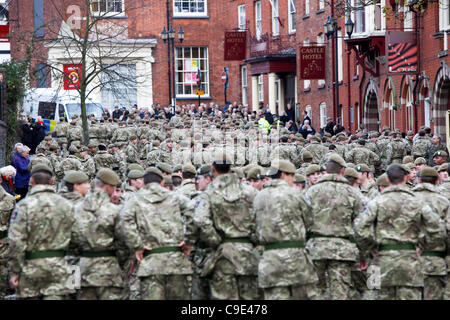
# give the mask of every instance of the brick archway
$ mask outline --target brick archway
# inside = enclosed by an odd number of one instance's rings
[[[450,108],[450,67],[443,62],[442,61],[442,66],[438,70],[436,74],[433,90],[433,101],[434,99],[433,113],[434,133],[439,134],[442,138],[445,143],[446,139],[446,116],[447,112]]]
[[[378,87],[375,82],[371,79],[368,84],[365,91],[364,100],[364,108],[363,119],[364,127],[369,131],[379,131],[380,116],[379,113],[379,106]]]

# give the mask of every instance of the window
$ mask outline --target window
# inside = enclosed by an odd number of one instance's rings
[[[277,106],[279,107],[280,105],[281,87],[281,81],[279,77],[277,76],[276,75],[275,84],[275,101]],[[276,110],[276,113],[278,113],[278,110]]]
[[[305,16],[309,15],[310,13],[310,4],[309,0],[305,0]]]
[[[296,11],[295,0],[289,0],[289,9],[288,14],[289,32],[295,32],[296,30]]]
[[[246,16],[245,5],[242,5],[238,6],[238,26],[240,30],[245,30],[246,28]]]
[[[430,127],[431,123],[431,110],[432,110],[431,106],[431,102],[429,97],[428,97],[424,99],[424,122],[425,126]]]
[[[274,36],[278,35],[279,33],[279,21],[278,4],[278,0],[270,0],[272,7],[272,32]]]
[[[311,122],[313,118],[312,115],[312,107],[311,105],[307,105],[305,108],[305,112],[306,111],[308,116],[309,116],[311,120]],[[311,123],[310,123],[311,125],[313,124]]]
[[[390,126],[391,130],[394,130],[396,125],[396,109],[392,108],[395,106],[395,97],[393,89],[392,88],[390,94],[389,98],[389,102],[390,118]]]
[[[119,65],[104,65],[101,73],[102,91],[102,104],[108,107],[117,106],[130,107],[137,103],[137,92],[136,69],[136,64],[121,64]]]
[[[310,88],[311,87],[310,82],[310,80],[303,80],[304,84],[304,89],[306,90]],[[305,46],[309,46],[309,38],[307,38],[303,41],[303,45]]]
[[[55,119],[56,107],[56,103],[46,102],[39,102],[38,109],[38,116],[40,116],[44,119],[48,119],[53,120]]]
[[[259,102],[264,102],[264,89],[263,80],[263,76],[262,74],[258,76],[258,98]]]
[[[247,74],[247,66],[243,65],[245,66],[241,66],[241,75],[242,93],[242,104],[245,106],[249,105],[248,104],[248,93]]]
[[[350,106],[350,124],[354,124],[354,110],[353,106]]]
[[[173,10],[174,14],[174,16],[206,16],[207,14],[207,0],[174,0],[173,4],[174,6]]]
[[[176,93],[177,97],[195,96],[195,90],[204,90],[205,95],[209,96],[209,76],[208,53],[208,47],[179,47],[175,48],[176,82]],[[201,89],[197,85],[197,79],[200,72]]]
[[[95,15],[116,15],[120,14],[124,12],[124,0],[93,0],[91,5],[92,7],[92,13]]]
[[[262,20],[261,5],[261,1],[256,1],[255,4],[255,12],[256,36],[258,40],[259,40],[262,34]]]
[[[320,10],[325,8],[325,0],[319,0],[319,10]]]
[[[406,95],[406,102],[405,100],[406,107],[407,119],[407,123],[406,130],[414,130],[414,123],[413,104],[413,96],[411,88],[411,86],[408,86],[407,92]]]
[[[404,9],[404,19],[403,23],[404,31],[412,31],[413,27],[413,13],[410,9],[409,6],[405,6]]]
[[[317,37],[317,41],[318,45],[323,46],[325,45],[325,38],[323,33],[320,33]],[[325,86],[325,79],[319,79],[318,82],[318,86],[320,87]]]
[[[35,37],[44,37],[44,11],[43,0],[34,0],[33,5],[34,3],[34,27]]]
[[[342,32],[340,29],[337,31],[338,39],[338,82],[339,82],[343,80],[343,43]]]
[[[327,111],[326,104],[327,103],[323,102],[319,104],[320,114],[320,128],[324,128],[327,124],[326,117],[327,119]]]
[[[440,30],[443,31],[447,30],[448,32],[450,29],[450,0],[440,0],[439,3],[439,18]]]
[[[46,65],[44,64],[37,64],[35,68],[35,75],[37,84],[37,88],[47,88],[47,72]]]
[[[59,106],[58,110],[59,110],[58,114],[60,118],[63,117],[65,117],[67,121],[67,118],[65,114],[64,106],[61,104],[59,104]]]
[[[354,27],[354,33],[357,34],[366,32],[365,15],[366,7],[362,2],[362,0],[353,0],[354,5],[355,7],[354,18],[353,20],[355,24]]]

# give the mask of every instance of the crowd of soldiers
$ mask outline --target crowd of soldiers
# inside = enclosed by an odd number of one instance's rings
[[[449,275],[450,189],[448,152],[438,136],[431,136],[429,128],[421,128],[416,137],[409,131],[404,139],[400,132],[383,128],[382,132],[367,132],[360,130],[354,135],[342,132],[335,136],[316,134],[304,138],[281,127],[260,128],[257,118],[226,117],[221,120],[202,112],[192,116],[178,112],[171,120],[129,118],[127,122],[89,119],[89,145],[83,145],[81,120],[74,116],[69,125],[62,120],[37,148],[37,154],[30,162],[31,188],[27,196],[17,202],[0,188],[1,232],[3,236],[0,269],[3,296],[8,282],[19,299],[357,299],[450,299]]]

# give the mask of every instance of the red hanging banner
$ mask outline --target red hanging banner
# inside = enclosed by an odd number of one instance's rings
[[[71,64],[69,65],[65,65],[63,66],[63,70],[65,75],[64,80],[64,90],[74,90],[79,89],[81,84],[82,70],[82,65],[80,64]]]
[[[246,32],[242,32],[236,31],[238,32],[225,32],[225,41],[224,48],[225,46],[224,55],[224,61],[239,60],[244,60],[246,57]]]
[[[300,46],[300,54],[299,58],[300,64],[300,79],[306,80],[317,79],[325,79],[325,46]]]

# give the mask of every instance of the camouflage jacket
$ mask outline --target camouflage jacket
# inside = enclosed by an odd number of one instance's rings
[[[52,169],[53,167],[52,163],[48,158],[48,157],[43,154],[37,154],[36,156],[31,159],[30,157],[30,162],[28,166],[28,169],[31,173],[32,168],[37,165],[39,164],[43,164],[47,166]]]
[[[440,243],[445,233],[440,222],[439,216],[430,207],[414,196],[414,193],[405,186],[391,186],[383,190],[381,195],[370,201],[364,210],[355,221],[355,231],[360,248],[365,252],[370,252],[379,245],[400,244],[409,244],[420,246],[424,251]],[[423,286],[423,267],[415,250],[384,250],[378,252],[372,262],[381,269],[381,286],[404,286],[419,287]]]
[[[83,167],[83,171],[87,174],[90,179],[93,179],[95,176],[97,169],[96,171],[96,167],[94,159],[90,156],[88,156],[88,157],[84,159],[80,159],[80,161]]]
[[[345,160],[348,162],[356,164],[365,164],[371,168],[373,171],[374,169],[374,165],[379,164],[380,159],[378,155],[366,148],[364,147],[358,146],[347,153],[346,152],[346,156]]]
[[[94,157],[94,159],[96,170],[98,170],[101,168],[106,168],[118,170],[119,165],[113,155],[112,155],[106,151],[102,150],[97,152],[97,153]]]
[[[412,190],[416,196],[424,203],[428,204],[432,210],[438,214],[441,220],[440,221],[443,226],[445,225],[446,216],[450,213],[450,203],[444,196],[440,195],[436,187],[436,186],[426,183],[418,185]],[[441,257],[422,255],[421,258],[424,268],[424,273],[427,275],[436,275],[445,276],[447,273],[445,259]],[[436,246],[428,248],[427,251],[437,251],[443,253],[445,256],[446,248],[447,236],[446,234]]]
[[[151,183],[134,194],[136,195],[125,202],[120,214],[120,220],[119,229],[130,251],[134,252],[145,247],[155,248],[177,246],[181,243],[186,240],[185,231],[183,224],[183,215],[189,210],[193,210],[188,199],[179,197],[170,191],[155,183]],[[181,251],[174,251],[147,255],[139,265],[137,273],[138,277],[145,277],[158,274],[170,275],[181,274],[192,274],[192,269],[189,261]]]
[[[70,125],[67,130],[67,136],[68,142],[77,141],[81,141],[82,139],[82,128],[78,125]]]
[[[428,149],[431,145],[431,143],[429,139],[425,137],[420,136],[419,135],[413,145],[411,153],[414,158],[421,157],[425,157],[426,153]]]
[[[80,194],[76,192],[70,192],[66,189],[68,188],[63,188],[57,193],[61,196],[70,202],[71,202],[72,205],[75,205],[82,201],[83,201],[84,197]]]
[[[69,156],[60,162],[58,167],[55,171],[56,176],[60,179],[62,179],[67,171],[72,170],[79,171],[83,171],[83,166],[79,159],[75,156],[73,155],[69,155]]]
[[[129,131],[127,127],[118,127],[113,133],[111,140],[113,143],[118,142],[127,142],[129,139]]]
[[[119,207],[110,202],[110,198],[106,192],[100,189],[96,189],[89,192],[84,199],[84,200],[75,206],[75,214],[76,222],[74,228],[74,237],[73,242],[77,248],[83,252],[105,251],[110,250],[114,251],[118,249],[117,243],[120,239],[117,231],[119,216]],[[116,256],[98,257],[85,257],[81,256],[79,263],[81,274],[81,287],[123,287],[123,281],[119,264]]]
[[[223,262],[227,261],[224,272],[228,274],[249,275],[257,275],[258,254],[253,247],[252,243],[241,243],[224,241],[225,239],[245,237],[256,241],[254,233],[255,223],[255,218],[253,210],[253,201],[256,194],[256,190],[240,182],[236,174],[226,174],[216,177],[208,187],[199,197],[195,205],[194,223],[199,227],[200,239],[208,246],[215,250],[206,263],[203,270],[202,275],[205,276],[211,273],[219,261]]]
[[[306,234],[307,226],[311,224],[311,221],[307,221],[308,217],[305,213],[311,209],[309,205],[298,190],[291,187],[283,180],[277,179],[268,182],[263,190],[257,194],[254,200],[253,205],[256,217],[256,233],[259,244],[264,245],[287,241],[297,241],[306,242]],[[258,286],[262,288],[308,284],[316,282],[318,278],[314,270],[313,264],[307,252],[304,248],[286,248],[265,251],[259,261],[258,272]]]
[[[73,208],[69,201],[56,194],[53,186],[45,185],[36,185],[31,189],[26,198],[19,202],[11,215],[9,234],[9,259],[10,277],[19,276],[19,297],[36,297],[42,295],[64,295],[73,293],[74,280],[70,266],[63,257],[58,257],[31,259],[25,259],[25,253],[50,250],[67,251],[72,237],[72,229],[75,222]]]
[[[316,184],[308,189],[305,194],[305,198],[310,202],[312,209],[307,214],[311,215],[308,219],[312,222],[308,229],[310,236],[317,235],[308,240],[307,248],[311,254],[313,260],[328,259],[350,261],[356,261],[358,257],[358,250],[355,243],[351,240],[354,236],[353,225],[353,221],[358,215],[362,208],[362,200],[359,193],[354,188],[350,186],[345,178],[336,174],[326,174]],[[316,237],[322,235],[326,237]]]
[[[438,187],[438,192],[445,197],[450,201],[450,178],[446,180]]]
[[[0,239],[0,259],[6,259],[8,254],[8,241],[7,232],[8,234],[10,216],[15,206],[15,198],[4,190],[2,186],[0,186],[0,234],[1,232]]]
[[[302,151],[303,151],[302,156],[305,151],[309,151],[312,155],[313,157],[313,163],[318,164],[323,156],[328,152],[328,148],[327,148],[318,142],[316,141],[312,141],[311,144],[307,145]]]
[[[386,162],[387,164],[396,163],[402,163],[403,158],[407,155],[407,149],[404,143],[401,138],[396,138],[391,141],[391,142],[387,144],[386,151]]]
[[[69,125],[65,122],[60,122],[56,124],[53,131],[58,139],[65,138],[67,138]]]
[[[140,159],[140,155],[138,149],[137,150],[137,145],[133,145],[131,142],[127,147],[126,149],[127,161],[129,163],[138,163]]]
[[[195,196],[197,192],[195,187],[195,183],[194,179],[186,179],[188,180],[184,180],[181,185],[177,190],[177,192],[179,192],[188,198],[191,199]]]
[[[371,140],[367,140],[369,141],[366,141],[365,147],[376,154],[379,155],[379,148],[377,144],[375,144],[377,143]]]
[[[297,162],[298,155],[296,153],[296,149],[293,144],[287,143],[279,143],[272,149],[271,154],[271,158],[272,160],[277,159],[284,159],[293,162]]]
[[[262,143],[264,144],[259,145],[256,150],[257,150],[257,160],[259,165],[265,167],[266,167],[270,166],[271,160],[270,147],[266,143]]]

